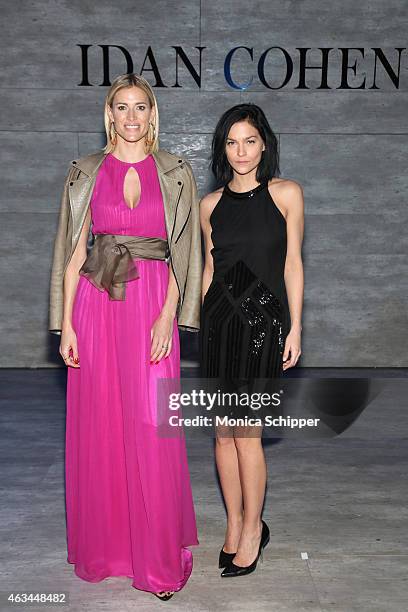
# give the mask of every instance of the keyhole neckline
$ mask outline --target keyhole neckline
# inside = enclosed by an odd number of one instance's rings
[[[136,162],[127,162],[119,159],[110,152],[109,155],[114,160],[120,164],[127,165],[125,166],[130,166],[139,165],[143,163],[150,158],[152,154],[150,153],[143,159]]]

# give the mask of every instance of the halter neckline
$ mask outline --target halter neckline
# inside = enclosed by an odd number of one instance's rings
[[[229,195],[234,198],[240,199],[253,197],[254,194],[262,190],[269,185],[267,180],[264,181],[259,184],[259,185],[248,191],[244,192],[238,192],[231,190],[227,183],[224,188],[225,193]]]

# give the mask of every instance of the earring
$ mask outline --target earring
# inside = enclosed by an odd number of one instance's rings
[[[145,142],[147,147],[148,147],[152,146],[155,140],[156,134],[156,129],[154,123],[150,122],[149,123],[149,127],[148,132],[145,137]],[[151,128],[152,128],[153,134],[151,138],[148,137],[148,136],[150,129]]]
[[[114,145],[112,146],[116,145],[117,135],[114,124],[113,120],[111,123],[109,132],[111,144]]]

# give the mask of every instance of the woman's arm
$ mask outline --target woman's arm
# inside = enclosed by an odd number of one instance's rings
[[[172,347],[173,322],[176,315],[179,296],[179,292],[177,284],[171,265],[169,267],[169,275],[167,292],[165,301],[158,317],[155,321],[151,329],[151,348],[150,361],[156,363],[170,354]]]
[[[213,245],[211,237],[212,229],[210,223],[209,218],[220,198],[222,194],[222,191],[215,191],[205,196],[200,203],[200,223],[204,238],[205,252],[205,259],[202,280],[202,290],[201,301],[203,302],[213,277],[213,258],[211,252]]]
[[[286,213],[287,241],[287,250],[284,277],[291,319],[291,328],[286,340],[285,349],[283,357],[284,363],[283,368],[286,369],[295,365],[301,353],[300,342],[302,327],[301,323],[304,287],[304,276],[301,252],[304,232],[304,203],[302,187],[296,181],[288,180],[283,183],[279,191],[279,203]],[[286,361],[290,355],[290,360]]]
[[[179,291],[172,267],[170,264],[169,269],[169,276],[167,292],[166,298],[162,310],[162,314],[167,316],[173,320],[176,316],[177,308],[179,297]]]
[[[191,216],[189,220],[191,231],[190,251],[188,257],[188,267],[184,290],[184,300],[178,315],[178,325],[180,329],[199,331],[199,296],[202,272],[202,263],[200,226],[198,216],[198,204],[199,200],[195,178],[190,164],[185,160],[186,175],[186,186],[190,188],[191,204]],[[151,330],[151,353],[150,360],[157,363],[163,358],[168,357],[172,348],[173,327],[174,319],[177,314],[177,308],[180,296],[177,283],[172,266],[169,266],[169,279],[166,299],[159,316],[154,323]]]
[[[72,312],[73,304],[79,279],[79,271],[87,257],[87,244],[91,218],[90,207],[88,210],[77,245],[65,272],[63,285],[64,289],[62,330],[60,348],[60,352],[66,364],[75,367],[80,367],[75,360],[79,360],[78,352],[77,348],[76,335],[72,325]],[[72,349],[72,356],[68,355]]]

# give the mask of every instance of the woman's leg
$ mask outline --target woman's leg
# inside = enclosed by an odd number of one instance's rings
[[[234,439],[237,452],[240,480],[243,495],[244,517],[243,526],[234,564],[241,566],[249,566],[254,560],[258,552],[262,530],[261,516],[265,494],[267,472],[266,463],[261,440],[261,427],[258,434],[244,435],[240,431],[240,437],[236,436]]]
[[[223,495],[227,510],[227,526],[224,547],[224,552],[236,553],[240,539],[243,522],[243,499],[239,471],[237,451],[232,434],[230,429],[226,427],[217,427],[215,451],[216,462]]]

